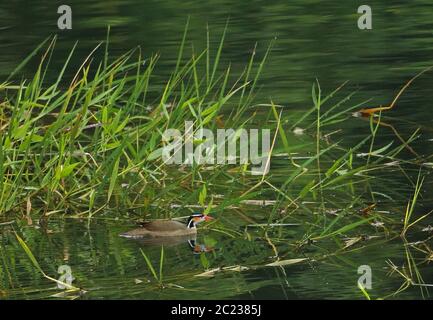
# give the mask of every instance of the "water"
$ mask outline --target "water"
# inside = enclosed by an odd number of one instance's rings
[[[118,233],[131,226],[120,222],[107,222],[101,219],[95,221],[88,227],[86,221],[67,220],[52,220],[46,230],[24,227],[20,228],[45,272],[53,275],[57,275],[57,266],[66,265],[71,267],[75,285],[87,291],[82,298],[87,299],[115,298],[120,299],[224,299],[232,298],[251,299],[285,299],[344,298],[355,299],[360,298],[360,294],[354,283],[358,277],[356,270],[360,262],[365,261],[375,270],[374,286],[370,293],[373,297],[392,292],[401,285],[401,278],[387,276],[386,265],[382,244],[384,239],[362,251],[346,254],[342,257],[332,257],[323,263],[315,261],[283,268],[277,267],[264,267],[262,263],[271,261],[272,251],[266,241],[258,239],[252,242],[241,238],[234,239],[217,233],[204,230],[198,234],[197,242],[211,244],[214,251],[205,254],[210,269],[242,265],[250,269],[242,271],[222,271],[208,277],[196,276],[204,271],[200,255],[194,254],[186,242],[171,246],[166,245],[164,252],[163,281],[165,288],[160,290],[148,269],[139,249],[142,249],[153,263],[156,270],[159,270],[160,246],[148,246],[136,241],[119,238]],[[17,281],[13,281],[14,288],[10,288],[5,298],[49,298],[60,292],[52,282],[46,281],[35,271],[22,249],[17,245],[13,233],[6,230],[3,234],[1,250],[11,256],[12,263],[7,263],[7,269]],[[276,245],[281,255],[297,256],[292,251],[293,240],[300,235],[301,226],[292,226],[285,231],[285,241]],[[405,252],[397,239],[387,244],[386,255],[391,257],[396,264],[405,260]],[[409,298],[420,294],[418,290],[412,288],[398,297]],[[318,248],[313,245],[305,254],[326,252],[326,248]],[[423,279],[428,282],[432,280],[431,274]],[[225,216],[232,216],[230,212]]]
[[[346,95],[355,90],[359,92],[348,102],[351,106],[371,98],[371,106],[389,104],[403,84],[420,70],[433,64],[432,9],[430,1],[417,0],[410,3],[398,1],[369,1],[373,11],[373,30],[363,32],[357,28],[357,6],[350,2],[301,0],[264,2],[198,1],[69,1],[73,11],[73,30],[60,32],[56,29],[57,5],[45,0],[36,4],[32,1],[14,1],[0,4],[0,77],[4,80],[31,50],[47,37],[57,33],[59,37],[52,63],[53,71],[61,66],[74,42],[78,40],[79,44],[74,62],[77,67],[82,60],[106,36],[107,24],[111,25],[110,53],[115,56],[140,45],[144,56],[160,52],[158,74],[170,74],[176,61],[179,44],[188,15],[191,19],[188,38],[197,50],[205,48],[206,24],[211,32],[211,45],[215,48],[229,16],[229,25],[221,65],[231,63],[233,72],[240,72],[257,44],[257,58],[262,58],[271,41],[275,41],[261,81],[257,102],[274,102],[284,106],[286,112],[300,113],[311,107],[311,84],[318,78],[324,93],[328,93],[346,81],[350,81],[343,91]],[[200,231],[197,243],[211,245],[213,251],[200,255],[194,254],[187,243],[165,247],[164,290],[158,289],[139,249],[143,249],[158,270],[160,246],[146,246],[139,242],[118,237],[119,233],[132,227],[131,219],[121,211],[119,220],[112,220],[110,213],[104,213],[89,223],[86,219],[51,219],[46,229],[29,226],[22,220],[17,226],[47,274],[56,276],[58,265],[70,265],[77,285],[87,291],[81,298],[188,299],[235,298],[259,299],[364,298],[356,285],[358,265],[369,264],[374,271],[374,286],[369,292],[372,297],[383,297],[397,290],[403,282],[401,277],[389,274],[388,258],[399,267],[406,259],[405,247],[400,239],[387,239],[382,232],[376,232],[380,239],[367,241],[356,250],[342,256],[336,255],[322,261],[312,261],[282,268],[263,266],[273,261],[274,251],[261,232],[253,229],[245,231],[245,225],[253,223],[266,223],[270,209],[247,206],[238,210],[227,210],[222,219],[229,230],[239,232],[235,237],[211,229]],[[44,279],[32,265],[15,238],[11,227],[1,227],[1,250],[9,258],[3,261],[0,285],[0,298],[46,298],[58,292],[52,282]],[[403,94],[395,110],[386,119],[406,140],[419,126],[421,135],[412,147],[421,155],[433,154],[431,103],[430,93],[433,82],[433,75],[429,73],[420,78]],[[380,173],[371,186],[379,196],[380,209],[392,215],[402,215],[413,188],[396,167]],[[288,259],[314,254],[324,255],[336,244],[330,239],[317,246],[313,244],[303,251],[294,250],[296,243],[308,230],[308,226],[279,227],[271,231],[272,237],[280,240],[275,245],[280,255]],[[343,130],[335,135],[335,140],[345,137],[344,144],[348,146],[361,140],[370,131],[368,122],[350,117],[337,127]],[[217,272],[214,277],[197,277],[207,266],[211,269],[225,266],[246,266],[249,270]],[[336,193],[327,195],[328,208],[343,208],[352,197]],[[391,129],[383,128],[378,135],[378,145],[382,146],[392,141],[400,143]],[[288,175],[284,162],[273,163],[275,181],[284,180]],[[423,298],[420,288],[412,287],[397,296],[401,298]],[[433,207],[431,195],[425,193],[421,206],[426,213]],[[420,264],[425,283],[433,283],[426,264]],[[290,137],[294,143],[312,141],[312,136]],[[419,264],[425,256],[412,248],[411,252]],[[21,73],[31,75],[35,70],[35,64],[30,64]],[[371,200],[364,187],[359,187],[358,191],[366,201]],[[425,238],[425,233],[414,234],[412,241]],[[417,168],[407,168],[413,178],[417,173]],[[304,187],[302,180],[292,188],[300,190]],[[316,204],[310,204],[310,210],[302,214],[314,212]],[[431,179],[426,179],[427,190],[432,184]],[[67,70],[68,75],[75,74],[72,68]]]
[[[431,8],[428,1],[419,1],[409,4],[397,2],[385,4],[375,0],[369,4],[373,10],[373,29],[361,31],[357,27],[357,5],[332,1],[322,4],[317,1],[276,1],[265,5],[257,1],[233,4],[228,1],[202,3],[187,1],[180,4],[174,1],[132,1],[91,3],[76,0],[70,3],[73,10],[73,30],[60,32],[57,28],[57,6],[49,1],[40,1],[37,6],[24,0],[0,5],[0,14],[3,26],[0,30],[0,76],[4,78],[40,43],[49,36],[57,34],[59,38],[53,63],[53,69],[62,65],[75,41],[79,41],[75,62],[77,67],[96,45],[106,39],[107,25],[111,26],[111,55],[119,55],[140,45],[144,56],[160,53],[158,74],[170,74],[176,61],[179,45],[188,15],[191,19],[189,37],[197,51],[205,47],[207,23],[211,34],[211,46],[216,50],[223,29],[229,18],[229,29],[222,58],[222,66],[231,63],[233,72],[240,72],[247,62],[257,42],[257,59],[261,58],[272,40],[276,40],[261,82],[262,87],[257,102],[267,102],[271,99],[289,110],[302,110],[311,105],[311,84],[318,78],[324,93],[328,93],[348,80],[346,94],[354,90],[360,90],[351,100],[352,106],[370,98],[373,106],[389,104],[402,86],[421,69],[433,64],[431,53],[433,42],[430,32],[433,23],[430,18]],[[406,120],[404,124],[397,124],[396,129],[406,137],[419,125],[429,125],[432,118],[423,116],[431,109],[429,93],[433,83],[433,77],[426,75],[417,80],[400,99],[393,117]],[[430,129],[422,142],[427,154],[432,148],[432,133]],[[357,125],[349,124],[345,128],[350,136],[359,132]],[[24,74],[32,74],[35,70],[34,64],[25,68]],[[72,68],[65,71],[70,74],[75,73]],[[408,121],[416,123],[408,126]]]

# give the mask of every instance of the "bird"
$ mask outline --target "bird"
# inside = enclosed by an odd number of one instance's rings
[[[144,238],[175,237],[179,237],[191,235],[195,235],[197,232],[196,226],[200,223],[206,221],[210,221],[215,219],[207,215],[200,213],[193,213],[188,219],[186,223],[182,223],[178,221],[170,220],[157,220],[143,223],[140,227],[120,234],[121,237],[130,238]]]

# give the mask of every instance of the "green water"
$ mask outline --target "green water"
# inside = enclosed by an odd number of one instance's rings
[[[59,38],[52,61],[53,68],[60,67],[75,41],[79,41],[78,52],[74,62],[77,66],[98,43],[105,39],[107,24],[111,25],[110,54],[117,55],[140,45],[144,56],[156,53],[161,54],[157,72],[161,75],[169,74],[176,62],[178,47],[186,21],[190,15],[189,39],[198,50],[205,47],[207,23],[211,34],[211,45],[215,48],[229,16],[230,20],[221,64],[231,63],[233,72],[240,72],[252,53],[257,41],[257,57],[262,57],[271,41],[276,39],[261,80],[256,103],[273,101],[298,114],[311,107],[311,86],[317,77],[324,92],[330,92],[348,79],[344,94],[359,90],[350,100],[351,106],[371,98],[371,106],[390,103],[401,86],[422,68],[433,65],[432,8],[430,1],[419,0],[408,3],[397,1],[369,1],[373,11],[373,30],[362,31],[357,28],[357,5],[352,2],[332,1],[243,1],[234,3],[229,1],[76,1],[70,2],[73,12],[73,30],[60,32],[56,29],[57,7],[50,1],[17,1],[0,4],[0,75],[3,81],[31,50],[47,37],[57,33]],[[404,243],[402,239],[388,237],[386,233],[368,226],[360,228],[355,236],[369,235],[378,237],[356,244],[352,251],[341,255],[331,255],[327,259],[281,267],[264,266],[274,261],[275,252],[258,228],[246,225],[267,222],[271,207],[246,205],[238,208],[228,209],[217,220],[225,229],[209,227],[199,231],[197,243],[213,248],[210,252],[195,254],[186,242],[164,246],[163,289],[159,288],[141,254],[141,248],[158,270],[161,246],[120,238],[118,234],[134,226],[133,219],[138,215],[130,212],[102,212],[91,220],[53,217],[47,224],[20,220],[11,226],[1,226],[0,298],[46,298],[60,292],[51,281],[44,279],[32,264],[13,234],[13,229],[19,229],[46,274],[56,277],[59,265],[69,265],[75,278],[74,284],[86,291],[81,298],[186,299],[236,298],[263,299],[364,298],[357,286],[358,266],[368,264],[373,269],[373,285],[369,293],[372,298],[383,297],[395,292],[403,283],[403,279],[389,270],[388,258],[397,266],[404,265],[408,252],[420,263],[427,255]],[[379,209],[396,220],[402,215],[414,188],[397,167],[380,171],[368,184],[357,184],[354,190],[329,190],[325,195],[326,207],[331,210],[345,208],[357,194],[366,202],[372,202],[371,193],[375,194]],[[431,72],[418,79],[402,96],[396,109],[386,119],[406,140],[417,128],[421,128],[419,138],[412,146],[421,156],[433,155],[433,136],[431,94],[433,79]],[[296,250],[296,244],[309,229],[309,225],[297,225],[271,228],[269,235],[280,256],[289,259],[326,255],[335,252],[335,241],[331,239]],[[349,117],[345,121],[325,131],[341,130],[332,138],[344,139],[343,145],[350,146],[370,133],[369,122]],[[425,213],[433,208],[432,179],[427,175],[418,212]],[[292,172],[285,161],[274,159],[271,169],[273,182],[284,181]],[[428,291],[412,286],[395,297],[404,299],[429,298]],[[377,144],[382,146],[392,141],[400,143],[391,129],[384,128],[379,131]],[[300,217],[314,214],[320,201],[311,201],[296,212]],[[433,283],[431,268],[427,262],[418,266],[425,283]],[[197,277],[207,269],[240,266],[247,270],[227,269],[208,277]],[[409,242],[423,240],[430,235],[420,229],[411,235]],[[291,134],[290,141],[299,144],[313,141],[310,135],[298,137]],[[419,168],[408,165],[405,171],[415,180]],[[23,71],[24,76],[33,74],[36,65],[29,64]],[[305,186],[302,179],[292,186],[293,191],[301,191]],[[216,188],[223,197],[231,196],[225,185]],[[303,220],[295,217],[285,222],[297,223]],[[433,224],[432,218],[427,218],[422,225]],[[189,215],[189,210],[180,210],[178,215]],[[363,208],[353,207],[354,212]]]

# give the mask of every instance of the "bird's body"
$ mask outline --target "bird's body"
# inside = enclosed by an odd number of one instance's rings
[[[154,221],[145,223],[139,228],[134,229],[122,234],[120,236],[131,238],[154,237],[179,236],[192,235],[197,233],[197,228],[188,228],[185,224],[178,221],[168,220],[158,220]]]
[[[197,231],[196,224],[205,221],[211,220],[212,218],[202,214],[194,214],[190,216],[186,224],[178,221],[170,220],[157,220],[143,223],[140,227],[121,234],[120,236],[128,238],[145,238],[168,237],[180,237],[194,235],[198,232]]]

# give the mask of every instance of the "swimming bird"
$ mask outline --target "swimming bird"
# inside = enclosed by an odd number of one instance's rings
[[[137,228],[124,233],[120,234],[120,236],[128,238],[135,238],[158,237],[177,237],[182,236],[193,235],[197,233],[197,229],[196,226],[201,222],[213,220],[213,218],[207,215],[200,213],[193,213],[188,219],[186,223],[182,223],[178,221],[170,220],[157,220],[143,223],[140,228]]]

